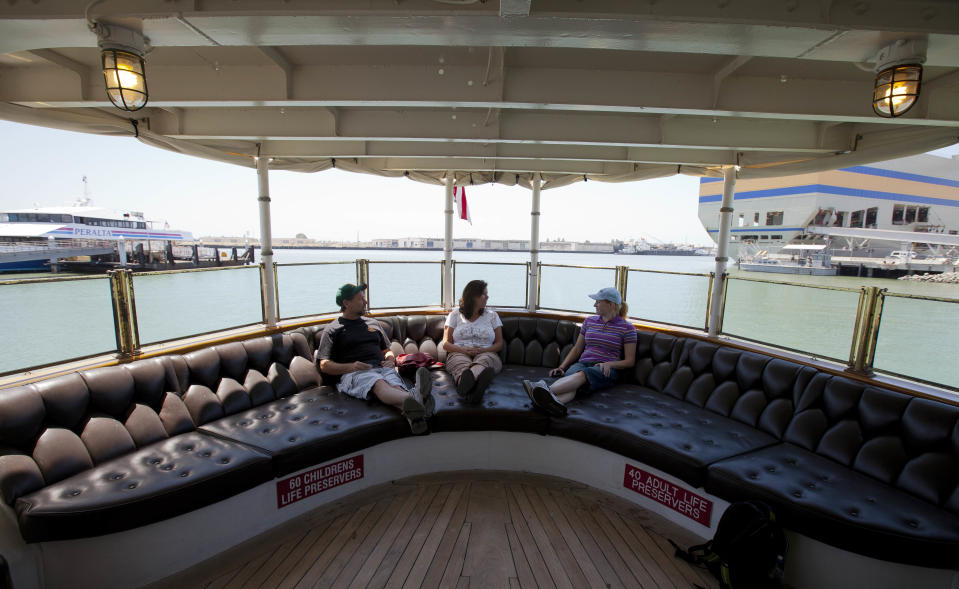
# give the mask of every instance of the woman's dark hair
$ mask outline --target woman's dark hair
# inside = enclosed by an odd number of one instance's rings
[[[461,315],[466,319],[471,319],[476,310],[474,307],[476,298],[484,293],[488,285],[484,280],[472,280],[466,284],[458,304]],[[485,308],[479,310],[480,316],[485,310]]]

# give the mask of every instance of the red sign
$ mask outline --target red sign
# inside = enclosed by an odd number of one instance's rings
[[[624,479],[624,486],[661,504],[705,526],[709,526],[713,502],[657,476],[626,463]]]
[[[363,455],[359,455],[323,466],[277,481],[276,485],[277,493],[277,507],[281,508],[337,486],[363,478],[364,472]]]

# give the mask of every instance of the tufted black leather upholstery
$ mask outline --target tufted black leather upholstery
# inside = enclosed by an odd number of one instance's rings
[[[410,435],[410,429],[406,420],[396,410],[377,402],[365,402],[341,395],[329,386],[314,388],[201,426],[200,431],[236,441],[257,449],[272,457],[274,476],[279,477],[318,463],[381,443]]]
[[[533,409],[521,383],[523,379],[537,380],[546,376],[548,369],[541,367],[507,365],[493,381],[487,390],[480,405],[470,405],[458,396],[452,378],[444,371],[433,371],[433,392],[436,398],[436,413],[431,424],[432,431],[511,431],[546,434],[548,423],[547,416]]]
[[[265,454],[233,442],[209,439],[195,432],[197,426],[249,408],[319,386],[321,380],[311,361],[308,342],[302,334],[283,334],[213,347],[181,356],[169,356],[74,373],[38,383],[0,391],[0,489],[4,502],[17,508],[22,535],[31,542],[103,534],[163,519],[229,496],[272,478],[271,461]],[[201,440],[212,448],[209,456],[183,449],[185,443],[193,448]],[[145,470],[143,460],[159,459],[158,468]],[[227,459],[223,462],[207,460],[215,455]]]

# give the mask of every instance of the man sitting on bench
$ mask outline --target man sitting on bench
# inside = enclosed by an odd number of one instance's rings
[[[427,432],[427,420],[434,412],[435,400],[431,393],[432,381],[428,368],[421,367],[417,370],[414,387],[410,390],[395,370],[395,356],[389,348],[390,342],[378,321],[363,316],[366,310],[367,300],[364,293],[368,285],[343,284],[338,290],[335,302],[340,306],[342,314],[324,329],[315,357],[321,372],[335,379],[337,390],[350,396],[367,400],[371,394],[384,403],[400,409],[409,422],[413,434],[422,434]]]

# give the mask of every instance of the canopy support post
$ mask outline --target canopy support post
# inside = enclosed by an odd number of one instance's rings
[[[276,298],[272,243],[269,183],[268,173],[269,159],[265,157],[256,157],[259,194],[258,200],[259,209],[260,232],[262,279],[261,286],[264,304],[264,323],[269,327],[273,327],[277,324],[276,315]]]
[[[539,291],[538,287],[539,275],[539,225],[541,213],[541,197],[542,175],[538,172],[533,175],[532,184],[531,227],[530,250],[530,265],[527,303],[529,313],[535,313],[539,305]]]
[[[447,171],[445,182],[445,230],[444,251],[442,304],[444,309],[448,310],[452,309],[453,303],[453,283],[452,260],[453,238],[453,187],[455,175],[453,171]]]
[[[736,181],[736,171],[735,166],[725,166],[723,170],[724,178],[722,203],[720,209],[721,214],[715,269],[715,277],[712,283],[712,287],[708,333],[709,337],[715,337],[719,334],[723,312],[722,300],[726,279],[726,271],[730,229],[733,211],[733,198]]]

